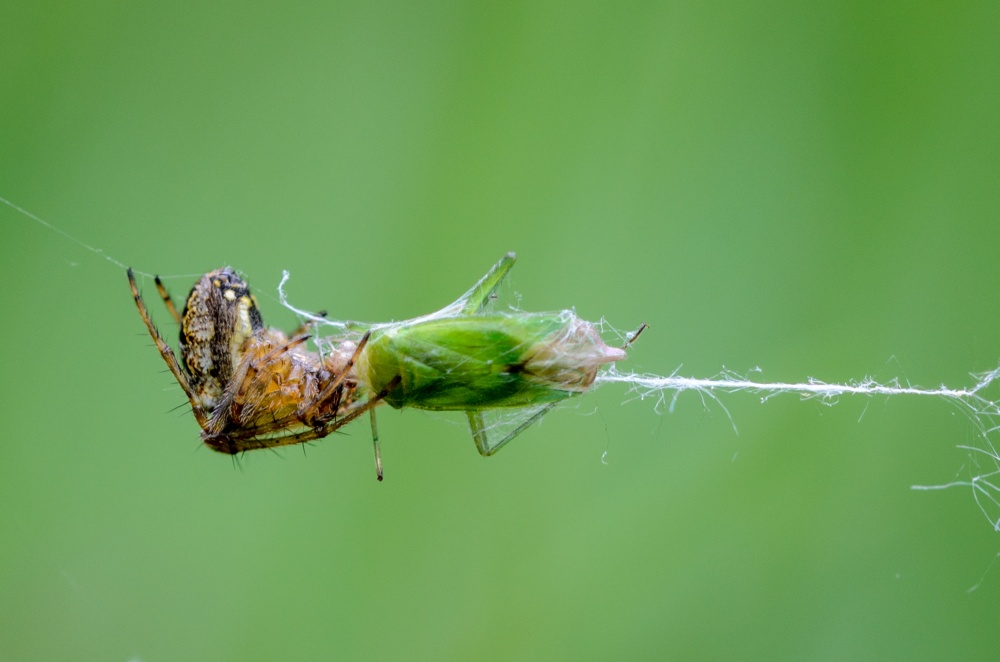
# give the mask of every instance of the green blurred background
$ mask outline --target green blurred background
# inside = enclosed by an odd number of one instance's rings
[[[13,2],[0,9],[0,194],[142,272],[164,274],[179,297],[207,269],[232,264],[252,281],[268,323],[290,329],[297,321],[276,300],[282,269],[294,304],[342,318],[387,321],[429,312],[457,297],[508,249],[520,254],[509,289],[529,311],[567,308],[625,329],[651,324],[622,369],[710,376],[725,368],[771,380],[898,378],[922,386],[970,384],[969,372],[996,368],[1000,350],[995,292],[1000,234],[1000,3],[822,3],[230,3]],[[616,659],[984,659],[995,654],[1000,592],[999,540],[965,488],[923,494],[909,486],[969,478],[969,455],[956,446],[980,443],[970,420],[943,401],[847,398],[834,407],[792,397],[723,396],[722,405],[685,393],[670,414],[609,385],[556,411],[492,459],[478,457],[461,416],[385,411],[380,420],[387,480],[375,482],[367,422],[306,449],[251,453],[235,464],[198,446],[196,426],[136,315],[122,269],[7,208],[0,206],[3,440],[0,444],[0,659],[11,660]],[[155,318],[172,341],[177,334],[145,277]]]

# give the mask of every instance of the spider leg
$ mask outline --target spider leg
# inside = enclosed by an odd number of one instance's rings
[[[297,335],[283,344],[276,347],[264,356],[254,361],[255,364],[265,364],[273,359],[277,356],[284,353],[290,349],[304,343],[310,339],[311,335]]]
[[[299,443],[324,436],[358,415],[357,410],[364,404],[351,403],[356,384],[350,371],[368,340],[363,338],[343,367],[319,384],[320,390],[314,395],[300,401],[294,410],[289,411],[285,405],[293,403],[279,395],[272,401],[265,396],[271,389],[270,381],[273,375],[282,374],[289,367],[282,364],[289,359],[289,350],[305,342],[310,336],[301,336],[284,341],[284,334],[276,333],[273,337],[263,336],[258,345],[246,348],[243,360],[227,385],[226,392],[216,407],[202,435],[203,441],[217,451],[227,453]],[[385,395],[372,398],[374,406]],[[262,355],[250,358],[260,351]]]
[[[290,338],[298,336],[311,334],[312,330],[318,323],[314,320],[305,320],[295,329],[289,333]],[[315,316],[323,318],[327,317],[328,312],[324,310],[316,313]]]
[[[182,370],[172,350],[159,333],[152,320],[138,289],[133,272],[129,267],[127,274],[134,300],[143,321],[156,346],[171,372],[189,399],[193,413],[200,427],[205,428],[209,422],[205,411],[196,401],[187,376]]]
[[[341,385],[348,376],[356,361],[367,344],[371,334],[371,330],[365,332],[344,368],[330,383],[325,386],[323,390],[316,399],[314,403],[321,403],[331,396],[336,389]]]
[[[179,324],[181,323],[181,317],[170,295],[166,289],[158,275],[153,277],[157,288],[157,289],[168,311],[175,321]]]
[[[218,435],[203,435],[203,440],[217,450],[224,447],[225,451],[231,454],[263,448],[271,448],[308,442],[325,437],[369,411],[380,405],[384,399],[400,382],[401,378],[397,376],[386,387],[359,406],[349,409],[345,415],[334,419],[318,427],[282,437],[259,437],[260,427],[255,431],[245,429]],[[280,429],[280,420],[274,423]]]
[[[234,408],[234,402],[255,405],[260,404],[261,390],[267,388],[264,384],[272,374],[276,359],[286,356],[290,350],[305,343],[311,336],[298,336],[289,340],[281,333],[268,330],[261,334],[245,352],[234,373],[228,381],[224,392],[211,413],[207,425],[203,427],[202,439],[215,449],[215,442],[225,444],[228,439],[238,436],[248,438],[264,435],[284,429],[294,424],[311,425],[299,416],[294,418],[287,416],[273,417],[267,422],[255,424],[261,411],[242,411],[242,407]],[[225,445],[215,450],[229,453],[229,446]],[[253,357],[259,348],[265,352],[262,356]],[[258,392],[255,397],[248,397],[248,391]]]
[[[239,421],[237,427],[227,431],[225,429],[227,425],[234,422],[232,418],[226,416],[218,420],[219,412],[227,412],[230,402],[224,400],[209,423],[209,428],[205,429],[201,437],[207,443],[211,440],[225,441],[227,439],[251,439],[285,430],[292,426],[316,427],[306,418],[307,414],[299,413],[273,418],[267,422],[256,425],[250,425],[243,421]],[[315,400],[312,408],[319,408]],[[304,411],[308,412],[309,408]]]
[[[383,473],[380,449],[380,443],[377,429],[375,409],[370,409],[370,418],[375,462],[378,482],[383,480]]]

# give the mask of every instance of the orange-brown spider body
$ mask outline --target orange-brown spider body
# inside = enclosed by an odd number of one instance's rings
[[[265,327],[256,303],[245,282],[229,267],[207,273],[193,287],[180,315],[158,277],[155,284],[169,312],[180,325],[180,362],[157,331],[137,287],[132,271],[128,271],[130,286],[141,316],[161,355],[188,398],[205,444],[219,452],[232,454],[255,449],[302,443],[326,436],[381,403],[390,388],[361,401],[355,397],[357,386],[352,365],[368,340],[366,335],[357,345],[348,342],[324,357],[304,349],[309,336],[300,329],[289,338],[284,333]]]

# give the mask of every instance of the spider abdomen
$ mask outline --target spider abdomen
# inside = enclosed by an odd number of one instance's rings
[[[195,398],[206,411],[214,410],[233,374],[246,341],[264,329],[262,318],[246,283],[229,266],[207,273],[193,287],[187,299],[182,316],[180,339],[181,360],[189,375],[191,387]]]

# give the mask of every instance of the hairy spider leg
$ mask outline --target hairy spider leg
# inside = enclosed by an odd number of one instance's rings
[[[156,329],[138,289],[132,269],[128,267],[127,275],[136,306],[145,325],[159,352],[173,375],[187,396],[192,408],[192,412],[201,428],[204,429],[208,424],[209,417],[200,404],[198,404],[186,374],[182,370],[173,351]],[[157,286],[168,305],[168,309],[176,320],[180,322],[180,317],[161,282],[156,278]]]
[[[157,274],[154,278],[155,285],[168,311],[175,321],[179,324],[181,323],[181,317],[169,293]]]
[[[318,401],[322,401],[331,395],[335,389],[341,385],[345,380],[350,371],[354,366],[357,359],[370,339],[371,333],[369,329],[363,336],[358,343],[352,355],[339,375],[327,385],[317,398]]]
[[[383,480],[383,471],[380,450],[380,441],[377,428],[376,417],[374,407],[370,411],[370,418],[375,462],[378,482]]]
[[[332,394],[333,391],[343,383],[358,358],[371,337],[371,331],[367,330],[363,335],[340,375],[328,385],[317,399],[320,401]],[[384,479],[378,432],[374,407],[369,409],[372,429],[372,438],[377,477],[378,482]],[[389,392],[385,391],[381,399]]]
[[[238,435],[230,435],[222,434],[203,437],[207,442],[219,439],[233,441],[232,448],[234,454],[250,450],[298,444],[326,437],[380,404],[391,391],[397,387],[402,379],[398,376],[392,380],[379,392],[358,406],[350,408],[347,414],[339,418],[334,419],[319,427],[306,430],[296,434],[275,438],[266,438],[252,437],[244,439]]]
[[[276,345],[262,356],[241,364],[241,368],[235,373],[224,394],[213,413],[208,426],[202,433],[202,439],[215,450],[231,454],[251,449],[244,446],[246,441],[285,429],[295,422],[315,428],[313,410],[318,410],[326,400],[332,396],[336,389],[325,390],[318,396],[313,398],[306,403],[300,403],[293,415],[287,415],[262,423],[250,426],[246,420],[233,420],[230,414],[230,408],[235,398],[240,395],[242,386],[246,383],[248,370],[253,369],[256,375],[269,374],[265,368],[275,359],[286,354],[292,349],[305,343],[311,336],[301,335]],[[342,373],[335,378],[338,384],[343,382]],[[238,426],[234,429],[226,429],[231,422]],[[279,338],[285,337],[279,332]],[[340,396],[336,406],[340,405]]]
[[[294,330],[289,335],[293,337],[305,334],[311,334],[313,329],[317,323],[315,320],[305,320]],[[315,316],[323,318],[327,317],[328,312],[324,310],[316,313]]]

